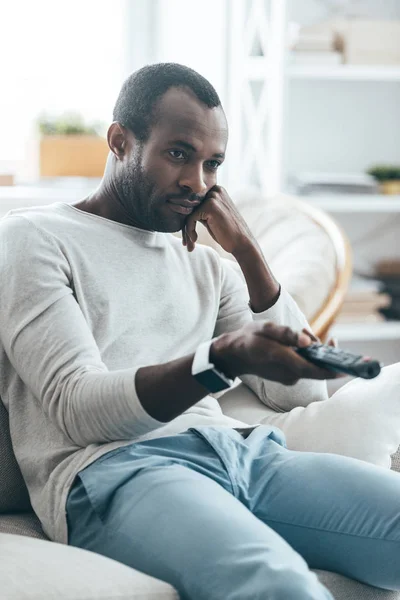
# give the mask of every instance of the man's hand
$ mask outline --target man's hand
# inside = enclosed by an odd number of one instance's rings
[[[322,343],[320,339],[316,336],[311,331],[306,328],[303,328],[302,331],[303,332],[310,337],[310,338],[313,342]],[[333,337],[334,338],[329,338],[327,345],[333,347],[338,347],[338,343],[337,338]]]
[[[340,375],[332,371],[320,368],[299,356],[295,351],[295,347],[306,347],[312,343],[310,336],[303,332],[298,333],[287,327],[277,326],[271,322],[257,323],[249,324],[236,331],[219,336],[212,344],[210,350],[210,360],[227,375],[233,378],[245,374],[253,374],[268,380],[276,381],[286,385],[294,385],[299,379],[304,378],[323,380],[336,378]]]
[[[254,239],[246,223],[235,206],[225,189],[216,185],[209,191],[204,200],[199,206],[186,220],[182,233],[183,244],[186,245],[189,252],[193,251],[198,236],[196,230],[196,226],[198,222],[202,223],[207,229],[214,240],[227,252],[235,256],[250,245],[254,245]]]
[[[214,186],[207,194],[202,204],[187,218],[182,232],[183,244],[187,246],[189,252],[193,251],[197,239],[196,226],[199,221],[205,226],[214,240],[227,252],[233,255],[240,267],[245,279],[249,294],[251,308],[255,312],[261,312],[271,307],[278,299],[280,292],[280,287],[270,270],[260,248],[245,221],[233,203],[225,189],[219,186]]]

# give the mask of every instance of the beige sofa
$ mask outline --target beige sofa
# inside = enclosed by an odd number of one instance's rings
[[[179,597],[170,586],[109,559],[89,552],[54,543],[47,540],[31,508],[27,491],[13,453],[8,426],[8,415],[0,400],[0,600],[171,600]],[[335,278],[335,257],[329,241],[317,225],[303,216],[298,219],[291,204],[285,205],[284,201],[259,204],[259,199],[256,194],[253,198],[237,196],[239,207],[255,233],[277,276],[297,300],[309,320],[329,295]],[[400,593],[378,590],[334,573],[315,571],[337,600],[400,600]],[[261,419],[264,409],[251,392],[241,384],[219,399],[224,412],[251,423]],[[393,458],[393,469],[400,471],[400,456],[398,452]],[[203,234],[202,242],[211,243]]]
[[[22,477],[12,452],[8,429],[8,414],[0,401],[0,466],[2,476],[0,482],[0,600],[174,600],[179,597],[171,586],[102,556],[86,551],[48,541],[41,528],[38,520],[30,508],[29,499]],[[323,571],[315,571],[320,579],[337,600],[400,600],[400,593],[380,590],[359,583],[337,574]],[[250,423],[259,419],[263,408],[255,405],[250,391],[242,384],[220,399],[226,413],[246,415]],[[400,453],[393,459],[393,468],[400,472]]]

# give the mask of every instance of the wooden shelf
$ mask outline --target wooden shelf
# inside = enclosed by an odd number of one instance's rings
[[[375,81],[400,82],[400,66],[394,65],[395,66],[376,65],[372,66],[366,65],[296,65],[288,63],[284,66],[289,79],[326,80],[353,81]],[[248,57],[246,68],[249,78],[253,80],[263,80],[268,77],[268,70],[269,66],[266,57]]]
[[[324,66],[304,65],[288,65],[287,68],[289,76],[294,79],[322,79],[352,81],[377,81],[400,82],[400,66],[388,66],[340,65],[332,66],[328,65]]]
[[[400,195],[366,195],[352,194],[350,195],[305,196],[300,196],[300,198],[311,204],[329,212],[352,213],[393,213],[400,212]]]

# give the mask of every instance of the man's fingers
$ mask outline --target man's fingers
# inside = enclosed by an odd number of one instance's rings
[[[305,347],[311,344],[311,340],[308,335],[302,332],[297,332],[286,326],[278,326],[271,322],[266,322],[261,326],[260,334],[265,336],[287,346],[301,347]]]
[[[292,372],[294,381],[297,379],[315,379],[320,380],[331,379],[335,379],[344,375],[331,370],[321,368],[297,354],[294,350],[285,350],[285,355],[282,354],[282,363],[287,365],[288,373]],[[297,332],[286,326],[278,326],[270,322],[265,322],[262,326],[258,333],[285,346],[300,347],[305,347],[314,342],[309,335],[303,331]]]
[[[328,369],[322,368],[312,363],[299,355],[293,351],[294,356],[292,357],[295,362],[295,366],[294,368],[298,377],[302,379],[316,379],[320,380],[331,379],[335,379],[344,375]]]
[[[273,361],[276,365],[277,371],[281,373],[282,377],[280,381],[288,385],[292,385],[301,379],[309,379],[318,380],[335,379],[343,375],[328,369],[322,368],[314,364],[297,354],[294,348],[284,348],[281,346],[273,355]]]
[[[186,244],[188,251],[192,251],[194,249],[198,236],[196,230],[196,226],[197,220],[191,216],[186,220],[184,228],[185,232],[186,240]]]
[[[191,214],[186,220],[185,225],[186,232],[190,239],[195,242],[197,239],[196,226],[199,219],[195,213]]]
[[[319,338],[311,331],[306,328],[303,328],[302,330],[305,334],[309,336],[312,341],[317,343],[321,343]]]
[[[306,364],[302,366],[302,371],[301,378],[310,379],[316,379],[320,380],[331,379],[336,379],[344,376],[343,374],[335,371],[319,367],[305,360]]]

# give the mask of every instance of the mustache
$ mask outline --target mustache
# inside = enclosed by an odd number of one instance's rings
[[[198,194],[193,193],[189,194],[177,194],[165,196],[168,201],[172,199],[177,200],[187,200],[193,202],[201,202],[205,199],[205,195],[202,196]]]

